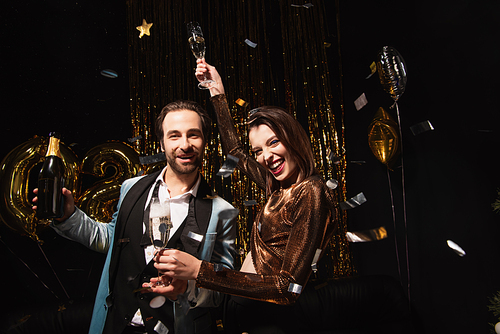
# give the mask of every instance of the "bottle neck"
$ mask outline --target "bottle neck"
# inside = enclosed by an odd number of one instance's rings
[[[46,155],[46,157],[51,156],[56,156],[62,159],[60,151],[60,149],[59,142],[60,144],[60,139],[55,137],[50,137],[49,144]]]

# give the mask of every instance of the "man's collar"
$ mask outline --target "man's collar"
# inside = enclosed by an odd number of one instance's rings
[[[199,172],[197,174],[197,179],[196,181],[189,191],[188,191],[183,194],[182,194],[178,196],[184,196],[188,194],[190,194],[195,197],[196,197],[201,181],[201,176]],[[167,170],[168,166],[165,166],[164,168],[158,176],[157,179],[161,181],[161,185],[164,186],[168,187],[165,181],[165,174]]]

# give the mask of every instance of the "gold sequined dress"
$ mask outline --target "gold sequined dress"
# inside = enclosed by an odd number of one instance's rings
[[[314,175],[285,189],[279,189],[272,193],[254,221],[250,239],[250,249],[257,274],[253,274],[216,267],[207,261],[202,263],[197,280],[197,286],[220,291],[225,293],[284,305],[293,304],[299,296],[300,291],[304,288],[312,271],[312,264],[318,249],[325,250],[331,237],[335,230],[338,206],[333,193],[319,175]],[[264,189],[267,171],[254,159],[246,153],[237,134],[230,114],[225,95],[221,94],[210,98],[216,111],[219,128],[223,144],[224,152],[240,158],[238,168]]]

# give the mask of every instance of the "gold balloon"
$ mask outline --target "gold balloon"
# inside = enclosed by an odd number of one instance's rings
[[[157,162],[151,164],[143,165],[142,168],[144,174],[150,174],[156,172],[156,171],[160,171],[167,165],[167,161],[165,160]]]
[[[384,164],[391,170],[394,163],[400,152],[400,148],[398,126],[391,116],[381,106],[376,113],[368,129],[368,141],[371,149],[376,158]]]
[[[139,156],[133,148],[125,143],[115,141],[111,141],[92,148],[87,154],[82,163],[82,173],[90,174],[97,177],[102,178],[106,176],[108,168],[112,168],[114,170],[113,174],[103,180],[96,182],[91,188],[87,189],[77,201],[78,206],[89,216],[98,221],[105,223],[110,221],[115,210],[115,206],[119,198],[121,184],[127,179],[139,174],[140,166]]]
[[[43,161],[47,150],[48,140],[43,137],[35,137],[20,145],[13,149],[3,160],[0,167],[0,191],[4,198],[0,203],[0,219],[11,229],[19,233],[28,235],[35,240],[39,241],[37,234],[38,231],[47,226],[48,221],[36,219],[31,200],[34,195],[29,191],[37,186],[30,187],[30,175],[39,173],[39,168],[34,167]],[[77,194],[77,184],[79,172],[79,163],[75,154],[61,142],[60,149],[62,158],[65,168],[66,187]],[[34,180],[38,180],[35,176]]]

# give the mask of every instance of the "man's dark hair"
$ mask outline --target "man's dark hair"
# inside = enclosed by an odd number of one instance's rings
[[[157,118],[155,122],[155,130],[159,141],[163,144],[163,139],[164,135],[163,130],[163,122],[166,116],[169,112],[181,110],[190,110],[195,112],[199,115],[201,119],[203,138],[205,142],[207,142],[211,127],[212,121],[207,112],[197,103],[192,101],[184,100],[177,100],[166,105],[162,110]]]

